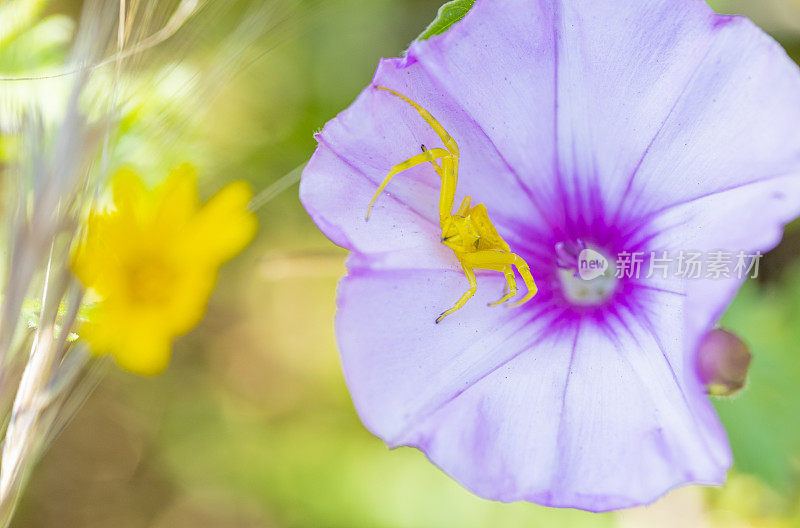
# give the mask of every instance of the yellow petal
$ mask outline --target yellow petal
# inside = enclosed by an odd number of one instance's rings
[[[186,249],[198,260],[217,266],[233,257],[244,249],[253,239],[257,230],[257,218],[247,208],[253,194],[249,183],[238,181],[227,185],[208,201],[197,214],[192,227],[192,235],[187,241],[191,247]]]
[[[89,315],[89,320],[79,331],[79,336],[88,343],[92,353],[99,356],[112,355],[120,367],[132,373],[143,375],[155,375],[161,373],[170,362],[172,337],[156,324],[144,324],[135,317],[129,317],[123,313],[108,309],[107,305],[101,302],[92,309]]]
[[[157,374],[168,366],[172,339],[189,331],[201,320],[217,279],[218,266],[242,250],[254,237],[258,221],[247,208],[253,194],[248,184],[238,181],[225,187],[201,207],[199,203],[195,170],[190,165],[183,165],[172,172],[165,182],[156,189],[148,190],[141,179],[131,171],[121,170],[112,179],[114,210],[91,214],[87,226],[87,235],[74,253],[73,270],[84,285],[94,291],[100,299],[80,334],[95,354],[112,354],[122,368],[143,375]]]
[[[102,279],[104,275],[108,274],[110,267],[113,263],[113,254],[109,249],[111,237],[109,233],[109,218],[107,214],[93,214],[88,217],[86,235],[78,245],[73,254],[71,266],[73,272],[83,284],[84,286],[93,288],[97,286],[97,281]]]
[[[135,374],[146,376],[154,376],[164,371],[169,364],[171,357],[172,340],[167,336],[155,334],[140,333],[123,342],[119,342],[113,351],[114,357],[121,368]]]
[[[121,169],[113,176],[111,181],[113,200],[116,210],[121,214],[139,214],[145,209],[149,209],[147,202],[147,190],[141,178],[135,173],[128,169]]]
[[[191,164],[183,164],[171,172],[169,176],[159,189],[161,195],[157,213],[156,223],[164,227],[171,226],[179,229],[189,221],[199,208],[199,198],[197,190],[197,173]]]

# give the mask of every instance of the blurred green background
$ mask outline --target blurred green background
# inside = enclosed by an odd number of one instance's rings
[[[716,402],[736,450],[736,467],[722,489],[684,488],[651,507],[602,516],[525,504],[501,505],[473,497],[412,449],[390,451],[359,424],[342,379],[333,329],[334,297],[345,254],[322,237],[299,206],[296,184],[258,211],[261,232],[249,250],[225,267],[204,323],[176,344],[172,366],[165,374],[149,380],[112,369],[41,462],[24,497],[14,526],[51,528],[284,527],[410,528],[656,526],[800,527],[800,269],[795,262],[800,252],[800,236],[790,231],[783,245],[765,260],[763,279],[744,288],[724,322],[748,341],[755,355],[748,388],[736,398]],[[179,161],[192,161],[201,168],[206,195],[233,179],[247,179],[260,191],[305,162],[315,149],[312,133],[346,107],[370,80],[380,56],[398,56],[435,16],[441,0],[323,0],[283,2],[263,36],[245,51],[237,67],[200,106],[162,110],[155,126],[171,147],[156,161],[140,155],[149,129],[145,109],[130,114],[131,132],[120,144],[123,161],[154,171]],[[747,14],[782,43],[796,59],[800,54],[800,0],[719,0],[712,3],[718,11]],[[185,63],[148,87],[156,105],[166,90],[213,64],[216,51],[247,6],[243,3],[204,28],[202,39],[191,42]],[[62,25],[79,14],[80,2],[54,1],[42,16],[55,16]]]

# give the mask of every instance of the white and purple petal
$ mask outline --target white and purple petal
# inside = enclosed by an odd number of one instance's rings
[[[561,290],[555,247],[558,242],[585,241],[611,255],[621,251],[736,250],[765,252],[779,241],[782,226],[800,213],[800,73],[778,45],[744,18],[716,16],[702,0],[478,0],[471,12],[445,35],[413,44],[404,59],[382,60],[372,85],[318,135],[319,147],[303,175],[300,198],[316,223],[333,241],[352,251],[338,297],[337,331],[345,377],[362,422],[391,446],[417,446],[438,466],[480,496],[504,501],[521,500],[601,511],[650,502],[672,487],[688,483],[721,484],[731,461],[727,440],[694,368],[696,345],[733,296],[742,280],[621,280],[613,296],[602,306],[574,306]],[[430,110],[458,142],[462,156],[457,200],[467,194],[486,205],[500,233],[532,266],[541,293],[523,308],[486,307],[502,295],[502,275],[479,274],[478,296],[438,326],[433,318],[453,303],[468,286],[451,251],[441,244],[437,218],[438,178],[428,165],[398,175],[378,201],[368,224],[363,215],[378,184],[393,165],[441,142],[412,108],[374,85],[392,87]]]

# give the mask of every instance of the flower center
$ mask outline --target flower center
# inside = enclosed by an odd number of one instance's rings
[[[146,305],[158,305],[165,302],[170,298],[171,288],[176,278],[176,274],[166,263],[156,259],[142,259],[142,261],[136,262],[128,267],[126,277],[128,298],[135,304]]]
[[[570,303],[582,306],[595,306],[603,304],[612,297],[616,289],[618,280],[615,276],[614,260],[609,258],[601,249],[585,244],[581,239],[575,241],[558,243],[555,248],[557,257],[558,273],[564,296]]]

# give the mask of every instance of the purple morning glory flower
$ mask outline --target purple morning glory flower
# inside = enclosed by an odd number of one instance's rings
[[[694,250],[766,251],[779,242],[783,225],[800,213],[800,72],[780,47],[745,18],[715,15],[702,0],[478,0],[471,12],[445,35],[411,45],[405,58],[382,60],[372,85],[317,136],[319,147],[302,176],[301,199],[317,225],[334,242],[352,251],[339,291],[336,325],[345,378],[363,424],[391,446],[415,446],[472,492],[487,498],[602,511],[650,502],[676,485],[722,483],[732,460],[727,440],[695,368],[697,344],[716,321],[744,279],[735,276],[713,278],[601,276],[586,282],[569,265],[583,249],[612,262],[622,253]],[[480,272],[477,296],[438,326],[433,320],[468,287],[452,251],[441,244],[437,209],[440,181],[429,163],[400,174],[377,203],[367,224],[364,209],[390,167],[442,141],[408,104],[375,86],[385,86],[409,97],[431,112],[458,142],[461,162],[456,204],[465,194],[485,203],[499,233],[531,266],[540,293],[521,308],[486,306],[503,292],[503,274]]]

